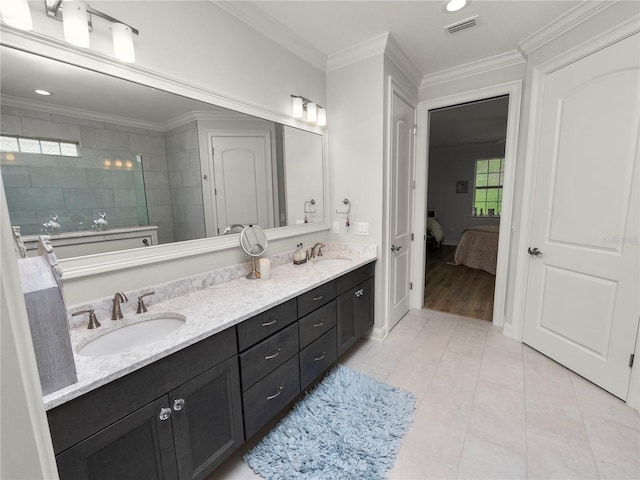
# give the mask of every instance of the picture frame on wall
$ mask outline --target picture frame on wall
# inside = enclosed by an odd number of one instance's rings
[[[460,181],[456,181],[456,193],[459,194],[464,194],[468,193],[468,184],[469,182],[465,180],[458,180]]]

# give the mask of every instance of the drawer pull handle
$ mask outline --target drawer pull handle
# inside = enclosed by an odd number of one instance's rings
[[[317,328],[322,326],[324,325],[324,321],[320,321],[322,322],[313,325],[313,328]]]
[[[174,401],[173,408],[175,411],[179,411],[183,409],[185,404],[185,400],[183,399],[175,399]]]
[[[355,295],[358,297],[362,296],[364,292],[363,293],[363,289],[362,289],[355,291]]]
[[[163,409],[162,407],[159,413],[159,418],[161,421],[165,421],[170,418],[171,412],[171,408],[165,407]]]
[[[313,300],[314,301],[318,301],[323,299],[324,297],[325,296],[321,295],[317,297],[313,297],[312,301]]]
[[[278,320],[277,318],[268,322],[262,323],[263,328],[264,327],[266,327],[276,324]]]
[[[267,400],[271,400],[274,399],[279,396],[282,392],[284,388],[284,386],[280,386],[278,392],[272,395],[266,397]]]
[[[319,356],[314,359],[315,362],[316,360],[316,362],[321,360],[325,358],[326,354],[326,352],[322,352]]]
[[[276,352],[270,355],[265,356],[264,358],[265,360],[269,360],[274,358],[278,356],[280,354],[281,350],[282,349],[278,349]]]

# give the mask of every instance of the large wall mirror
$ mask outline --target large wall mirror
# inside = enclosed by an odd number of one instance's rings
[[[222,108],[217,106],[4,46],[0,48],[1,64],[1,172],[12,225],[20,225],[23,237],[46,233],[66,248],[56,250],[61,258],[236,234],[244,224],[258,225],[263,228],[299,232],[302,225],[325,225],[324,200],[323,135]],[[49,96],[34,93],[38,89],[50,92]]]

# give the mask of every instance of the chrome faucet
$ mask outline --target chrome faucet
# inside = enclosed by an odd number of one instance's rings
[[[310,258],[314,258],[318,256],[322,256],[322,248],[325,247],[325,244],[321,242],[317,242],[311,249],[311,253]],[[317,249],[317,254],[316,256],[316,247]]]
[[[113,299],[112,320],[122,319],[123,315],[121,311],[120,302],[127,302],[128,300],[127,296],[122,292],[116,292]]]

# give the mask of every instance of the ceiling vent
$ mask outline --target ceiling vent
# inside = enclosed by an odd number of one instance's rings
[[[446,31],[450,34],[456,33],[476,26],[478,23],[478,15],[474,16],[447,26],[443,27],[445,31]]]

